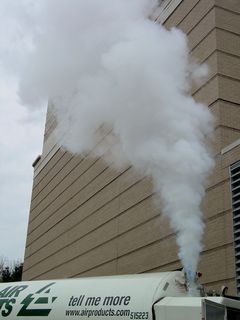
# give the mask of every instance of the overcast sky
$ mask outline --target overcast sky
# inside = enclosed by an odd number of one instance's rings
[[[30,203],[33,174],[32,164],[37,155],[41,153],[44,125],[44,114],[29,113],[27,109],[18,102],[17,89],[17,83],[16,79],[12,78],[2,70],[0,70],[0,146],[1,153],[0,162],[0,257],[3,256],[10,260],[23,260]]]
[[[25,56],[26,51],[31,45],[31,39],[28,30],[32,30],[29,16],[27,15],[26,8],[30,8],[31,0],[0,0],[0,151],[1,155],[0,160],[0,256],[10,260],[23,260],[30,203],[33,177],[33,171],[32,164],[38,154],[41,154],[44,126],[45,111],[42,108],[41,111],[31,110],[20,103],[20,99],[18,94],[19,88],[19,69]]]

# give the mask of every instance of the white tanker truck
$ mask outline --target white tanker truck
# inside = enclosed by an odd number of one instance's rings
[[[212,320],[240,320],[240,300],[236,297],[219,296],[212,297],[190,296],[184,273],[180,271],[126,276],[120,276],[44,281],[36,281],[9,283],[4,283],[0,284],[0,319],[29,320],[39,319],[54,320],[72,319],[93,320]]]

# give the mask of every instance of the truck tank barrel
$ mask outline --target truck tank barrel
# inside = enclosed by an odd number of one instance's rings
[[[222,297],[213,297],[209,298],[197,297],[190,297],[183,271],[172,272],[123,276],[102,277],[59,280],[50,280],[8,283],[4,283],[0,284],[0,319],[6,318],[11,320],[15,319],[28,320],[38,319],[59,320],[79,318],[83,320],[101,320],[105,319],[114,320],[203,320],[211,320],[213,319],[222,320],[228,319],[224,315],[230,315],[228,320],[233,319],[240,319],[240,305],[239,301]],[[215,317],[215,313],[223,315],[224,317]]]
[[[152,319],[152,307],[155,302],[165,296],[187,296],[183,273],[179,271],[173,272],[127,276],[121,276],[90,278],[73,279],[45,281],[35,281],[0,284],[0,318],[5,317],[8,319],[35,319],[56,319],[60,320],[78,316],[82,319],[96,318],[99,319],[118,319],[122,318],[129,319],[142,319],[148,320]]]

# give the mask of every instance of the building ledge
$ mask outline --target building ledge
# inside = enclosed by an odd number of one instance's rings
[[[41,159],[41,155],[38,155],[37,157],[32,164],[33,169]]]
[[[240,139],[239,139],[235,141],[221,150],[221,153],[222,155],[239,146],[240,144]]]

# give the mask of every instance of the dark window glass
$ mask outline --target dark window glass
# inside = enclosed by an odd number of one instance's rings
[[[227,308],[227,320],[240,320],[240,310],[233,309],[231,308]]]
[[[225,317],[225,306],[223,306],[219,304],[212,303],[206,302],[205,309],[206,320],[225,320],[224,315]]]

